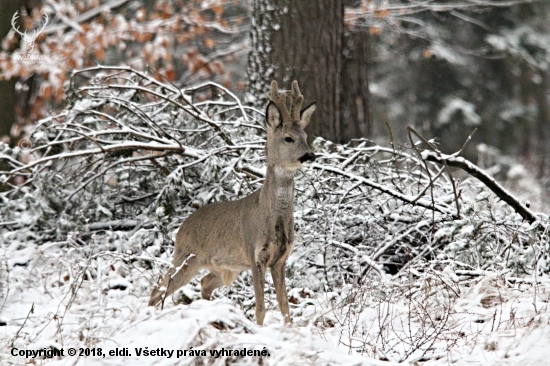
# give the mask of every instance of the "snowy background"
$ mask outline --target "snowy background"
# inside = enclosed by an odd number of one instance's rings
[[[0,319],[0,365],[119,365],[125,363],[150,365],[318,365],[550,365],[549,271],[550,113],[549,2],[528,0],[415,2],[397,0],[336,2],[335,12],[318,11],[326,2],[289,2],[287,7],[274,6],[273,0],[88,0],[0,1]],[[244,197],[260,187],[265,176],[265,136],[263,108],[270,80],[299,81],[306,99],[319,101],[311,126],[316,163],[296,173],[295,216],[296,242],[285,271],[293,325],[283,325],[269,273],[266,278],[266,325],[256,326],[251,274],[245,270],[229,288],[215,290],[212,301],[200,300],[200,274],[167,300],[163,310],[146,307],[152,287],[168,269],[173,255],[174,234],[183,220],[202,205]],[[15,351],[64,349],[65,357],[28,359],[11,353]],[[340,69],[305,75],[324,63],[327,43]],[[485,183],[451,165],[463,162],[475,173],[485,172]],[[220,350],[265,352],[263,357],[219,354]],[[155,350],[174,351],[172,357],[142,355]],[[23,40],[23,31],[37,36],[33,43]],[[327,24],[324,33],[310,24]],[[337,95],[341,104],[324,102]],[[339,120],[327,118],[329,112],[342,116]],[[505,187],[495,193],[496,179]],[[67,356],[69,348],[77,349],[76,356]],[[285,58],[293,46],[295,59]],[[324,42],[328,35],[339,42]],[[21,61],[27,54],[36,60]],[[319,74],[340,76],[323,79]]]

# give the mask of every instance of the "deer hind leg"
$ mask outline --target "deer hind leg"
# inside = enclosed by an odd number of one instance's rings
[[[210,300],[212,292],[216,289],[220,287],[225,284],[228,288],[237,277],[240,272],[236,272],[227,270],[223,270],[220,272],[211,272],[201,279],[201,294],[203,299]]]
[[[212,292],[223,285],[223,282],[219,274],[215,272],[211,272],[201,279],[201,295],[203,299],[210,300]]]
[[[149,301],[148,306],[156,306],[168,296],[172,294],[177,290],[188,283],[197,273],[200,267],[196,256],[190,257],[184,256],[188,259],[184,261],[174,260],[173,265],[178,262],[181,262],[176,268],[172,267],[165,276],[159,285],[155,286],[153,290]]]

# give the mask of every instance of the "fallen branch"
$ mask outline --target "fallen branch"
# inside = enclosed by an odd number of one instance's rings
[[[342,170],[328,165],[323,165],[316,163],[311,164],[311,168],[331,172],[339,175],[362,183],[368,186],[402,201],[408,204],[415,205],[440,212],[439,213],[451,216],[455,214],[445,208],[441,207],[422,199],[400,193],[386,186],[377,183],[365,178]]]
[[[200,156],[194,151],[188,148],[180,146],[182,144],[173,144],[143,143],[131,141],[124,142],[107,146],[102,146],[96,149],[81,150],[73,152],[62,153],[41,158],[11,171],[9,172],[10,176],[23,170],[29,169],[37,165],[42,165],[47,162],[63,159],[93,155],[104,153],[103,154],[112,152],[128,150],[141,150],[164,151],[176,151],[186,156],[198,158]]]
[[[425,160],[442,164],[445,163],[450,166],[458,167],[479,180],[501,199],[509,205],[526,220],[530,222],[533,222],[537,220],[537,216],[529,209],[490,176],[474,164],[463,158],[450,155],[439,154],[426,150],[422,151],[422,158]]]

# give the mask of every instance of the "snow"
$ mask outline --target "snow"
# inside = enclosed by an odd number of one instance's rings
[[[25,166],[15,161],[21,151],[1,144],[1,154],[16,171],[32,172],[31,184],[0,195],[0,359],[15,364],[105,365],[240,364],[404,365],[493,364],[536,364],[548,356],[548,252],[548,216],[537,214],[534,223],[526,222],[478,180],[468,178],[456,183],[460,217],[455,206],[455,191],[446,176],[428,178],[424,163],[434,170],[438,165],[420,160],[411,149],[374,146],[343,146],[317,138],[312,145],[319,160],[296,174],[294,204],[296,237],[287,266],[286,279],[293,325],[283,325],[271,276],[266,275],[266,325],[255,325],[255,302],[250,271],[244,271],[231,286],[215,290],[212,301],[200,300],[200,280],[205,271],[165,301],[163,310],[146,307],[151,290],[171,264],[175,232],[183,220],[198,207],[209,202],[235,199],[256,190],[266,173],[262,132],[238,114],[225,121],[216,120],[218,108],[227,109],[227,101],[196,104],[200,114],[213,119],[193,119],[188,108],[153,98],[164,90],[171,94],[171,86],[150,89],[153,100],[139,97],[153,83],[134,88],[135,98],[123,84],[105,89],[93,83],[84,90],[94,90],[96,100],[107,101],[118,87],[120,102],[128,103],[126,110],[144,109],[153,120],[111,111],[122,127],[106,130],[103,122],[88,121],[78,134],[73,131],[83,122],[72,117],[83,109],[101,109],[100,103],[75,103],[55,119],[62,148],[39,155]],[[13,349],[35,351],[49,347],[86,349],[97,354],[31,360],[12,353]],[[422,158],[444,159],[477,167],[460,157],[424,151]],[[151,128],[151,121],[170,130],[171,139]],[[144,160],[135,160],[137,154],[151,149],[160,153]],[[33,146],[53,146],[44,132]],[[77,195],[73,192],[90,176],[95,179]],[[85,165],[90,155],[102,157],[92,165]],[[520,176],[520,168],[514,168],[511,176]],[[211,128],[223,130],[227,140]],[[121,156],[112,153],[130,151],[134,153]],[[261,113],[251,112],[250,122]],[[248,356],[248,352],[260,352],[260,356]],[[251,110],[235,108],[241,114]]]
[[[7,260],[9,279],[2,283],[9,289],[0,320],[8,324],[0,327],[0,358],[16,364],[25,364],[29,359],[11,355],[12,349],[35,350],[52,347],[64,350],[65,357],[38,359],[50,365],[116,365],[124,363],[147,365],[160,365],[189,364],[199,357],[209,364],[225,364],[231,360],[240,364],[258,364],[261,357],[267,365],[289,364],[392,365],[388,363],[355,355],[351,355],[323,340],[311,326],[282,325],[278,311],[269,311],[266,326],[260,327],[247,318],[244,312],[225,298],[212,301],[196,300],[189,305],[168,305],[162,310],[145,306],[148,296],[122,276],[131,266],[125,268],[122,262],[109,257],[104,253],[97,253],[97,258],[102,258],[101,262],[89,263],[86,271],[98,271],[104,274],[96,282],[75,277],[70,267],[54,274],[51,269],[72,260],[70,248],[64,254],[59,245],[44,245],[42,251],[35,245],[14,242],[0,252],[0,256]],[[265,350],[268,357],[210,355],[213,350]],[[105,356],[68,356],[67,351],[71,348],[100,348]],[[137,350],[165,350],[164,356],[138,356]],[[291,296],[313,296],[312,292],[306,289],[289,292]],[[311,310],[303,313],[312,316],[319,310],[311,305]],[[206,351],[205,356],[189,356],[191,349],[196,355]],[[70,292],[80,285],[77,297]],[[131,282],[140,282],[134,277]],[[187,353],[178,356],[178,351]]]
[[[66,351],[70,348],[101,349],[104,356],[66,356],[35,360],[50,365],[116,365],[124,363],[147,365],[170,365],[193,364],[199,356],[205,364],[220,365],[230,363],[256,365],[262,357],[264,365],[297,364],[350,365],[392,365],[396,363],[369,358],[354,350],[358,345],[387,342],[404,355],[407,348],[399,339],[413,341],[425,331],[423,318],[415,307],[397,296],[392,300],[375,302],[358,288],[348,286],[337,292],[314,292],[306,288],[290,288],[293,324],[289,326],[282,324],[280,312],[274,306],[269,309],[265,326],[257,326],[251,318],[250,311],[219,294],[213,301],[195,299],[190,305],[175,305],[168,299],[163,310],[145,306],[148,299],[147,271],[132,264],[131,255],[85,248],[75,248],[62,243],[49,243],[39,246],[30,241],[22,242],[14,240],[7,245],[4,241],[0,254],[6,270],[2,279],[3,306],[0,320],[6,324],[0,327],[0,357],[16,365],[28,362],[24,357],[11,355],[12,349],[33,350],[54,347]],[[446,336],[457,334],[453,344],[433,338],[433,357],[420,358],[425,365],[516,365],[541,365],[549,357],[550,315],[547,308],[550,278],[540,275],[537,287],[520,279],[511,282],[498,274],[489,272],[470,279],[471,285],[465,285],[463,272],[455,272],[451,266],[446,266],[440,275],[453,290],[430,295],[425,299],[430,303],[434,295],[448,305],[435,305],[425,309],[435,317],[449,305]],[[342,304],[357,296],[364,299],[363,310],[353,316]],[[229,351],[266,351],[269,356],[230,356]],[[192,298],[198,297],[198,282],[185,287],[186,294]],[[340,343],[353,328],[363,336]],[[160,356],[137,356],[139,350],[160,351]],[[423,284],[418,283],[414,294],[422,293]],[[129,241],[116,244],[130,249]],[[467,225],[461,230],[463,234],[472,229]],[[383,289],[388,283],[378,283]],[[353,348],[345,347],[348,341]]]
[[[504,51],[506,50],[508,46],[505,38],[501,36],[495,35],[491,35],[487,36],[486,41],[497,50],[500,51]]]
[[[450,99],[446,101],[446,105],[442,109],[438,115],[437,122],[440,126],[445,125],[451,122],[457,112],[460,112],[463,118],[464,124],[474,126],[481,124],[481,117],[476,113],[475,109],[475,105],[460,98],[455,97]]]
[[[467,65],[467,60],[461,54],[449,47],[447,47],[442,44],[434,43],[430,46],[430,50],[433,55],[448,62],[452,64],[461,65]]]

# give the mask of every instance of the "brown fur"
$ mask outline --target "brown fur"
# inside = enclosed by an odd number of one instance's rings
[[[159,304],[164,298],[189,282],[202,267],[211,272],[201,280],[201,296],[209,300],[214,289],[224,285],[229,286],[243,270],[252,269],[256,307],[256,321],[262,326],[265,316],[264,287],[266,269],[270,268],[280,309],[285,321],[290,322],[289,306],[285,284],[285,265],[294,241],[293,199],[294,189],[294,172],[306,161],[313,161],[315,156],[308,147],[304,130],[315,108],[314,103],[300,112],[303,99],[295,80],[291,91],[279,93],[275,81],[269,94],[271,101],[268,106],[266,115],[268,131],[266,146],[267,170],[265,181],[261,189],[244,198],[234,201],[207,205],[196,211],[183,222],[176,236],[173,265],[160,284],[153,289],[149,303],[150,307]]]

